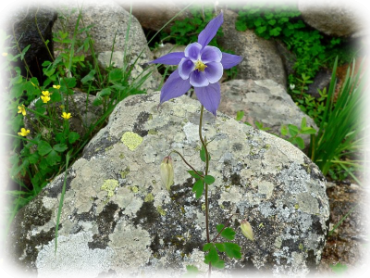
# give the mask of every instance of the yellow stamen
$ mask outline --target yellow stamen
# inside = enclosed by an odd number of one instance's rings
[[[195,65],[195,69],[197,69],[199,71],[203,72],[207,66],[202,62],[203,61],[198,60]]]

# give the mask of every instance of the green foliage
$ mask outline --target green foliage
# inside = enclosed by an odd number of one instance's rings
[[[347,272],[348,268],[348,266],[344,264],[338,263],[334,265],[330,265],[330,267],[334,273],[339,274],[345,274]]]
[[[357,170],[361,169],[361,161],[356,160],[355,155],[361,152],[365,139],[363,133],[366,127],[366,123],[362,114],[364,110],[365,96],[365,78],[360,76],[363,71],[362,65],[356,74],[354,69],[355,63],[354,61],[352,70],[348,69],[347,74],[338,95],[336,102],[334,100],[334,95],[336,88],[336,79],[335,74],[338,62],[336,59],[333,69],[333,73],[328,92],[327,100],[318,133],[311,136],[310,157],[319,167],[326,176],[335,165],[340,167],[345,171],[361,185],[360,181],[355,176],[350,166]]]

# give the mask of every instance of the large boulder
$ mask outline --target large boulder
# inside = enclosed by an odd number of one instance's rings
[[[235,28],[236,19],[238,14],[230,10],[226,10],[224,13],[224,22],[222,26],[224,35],[219,40],[220,45],[225,49],[233,51],[236,54],[243,57],[243,59],[237,67],[238,72],[237,73],[236,78],[241,79],[252,79],[254,80],[269,79],[273,80],[279,84],[286,86],[286,76],[282,59],[277,49],[275,42],[258,37],[253,30],[246,30],[245,32],[237,31]]]
[[[347,3],[343,1],[339,2],[330,0],[323,0],[318,3],[313,3],[309,1],[304,1],[300,0],[298,3],[298,8],[305,22],[314,28],[327,35],[334,36],[351,36],[365,28],[359,23],[359,15],[354,6],[354,5],[349,2]]]
[[[219,109],[223,113],[235,118],[238,111],[244,111],[244,116],[242,122],[246,121],[253,125],[257,121],[261,123],[266,127],[271,129],[269,132],[280,135],[281,126],[291,124],[300,127],[302,119],[305,117],[308,125],[318,130],[318,128],[314,122],[309,116],[302,112],[298,106],[293,101],[290,95],[286,92],[285,88],[272,80],[237,80],[237,79],[222,83],[221,88],[221,92],[228,92],[222,94],[222,98]],[[310,135],[303,135],[306,147],[310,144]]]
[[[153,94],[132,96],[119,103],[111,115],[107,126],[98,133],[85,148],[82,156],[69,168],[68,172],[57,177],[32,201],[18,213],[11,231],[12,240],[9,247],[15,260],[23,264],[22,269],[37,270],[39,278],[57,274],[64,277],[83,273],[89,277],[104,275],[124,277],[134,275],[151,275],[162,270],[171,275],[184,273],[186,265],[195,265],[202,271],[207,271],[202,247],[206,241],[204,207],[204,198],[196,199],[192,190],[193,180],[187,172],[188,168],[177,155],[173,155],[175,174],[174,184],[169,191],[162,186],[159,170],[162,159],[174,149],[178,151],[198,170],[205,166],[199,157],[200,144],[198,135],[200,106],[198,102],[185,96],[166,102],[159,108],[159,92]],[[232,225],[237,231],[235,241],[241,246],[242,260],[226,260],[226,270],[247,272],[259,270],[279,274],[299,274],[308,272],[319,264],[325,241],[329,211],[328,201],[325,191],[325,179],[317,167],[299,150],[286,141],[238,122],[220,112],[217,117],[207,112],[204,118],[203,132],[211,142],[208,146],[211,155],[210,174],[216,178],[216,182],[210,186],[210,216],[211,238],[216,235],[215,226],[232,216]],[[60,222],[58,244],[56,254],[54,235],[58,208],[64,181],[66,189]],[[244,238],[238,228],[241,221],[247,218],[254,229],[255,242]]]

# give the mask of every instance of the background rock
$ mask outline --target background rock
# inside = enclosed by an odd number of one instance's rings
[[[349,36],[360,31],[364,27],[359,24],[359,17],[353,4],[347,3],[343,1],[338,2],[330,0],[323,0],[313,4],[312,2],[299,0],[298,3],[298,8],[305,22],[314,28],[327,35],[336,36]]]
[[[205,242],[205,217],[202,208],[203,198],[196,200],[191,188],[194,181],[187,173],[187,166],[174,154],[175,181],[169,193],[160,183],[159,166],[164,156],[168,155],[172,149],[177,149],[197,170],[205,166],[199,159],[199,139],[198,135],[199,103],[184,96],[165,103],[158,110],[159,92],[151,95],[138,95],[129,97],[119,103],[111,115],[108,125],[97,134],[85,148],[82,157],[75,162],[68,171],[65,196],[59,231],[58,251],[55,256],[53,237],[57,212],[64,178],[64,174],[57,177],[28,205],[20,211],[11,230],[12,240],[9,250],[15,253],[11,256],[24,264],[23,269],[37,269],[39,277],[50,277],[51,273],[66,276],[86,269],[91,278],[106,272],[121,275],[153,275],[154,271],[163,270],[172,275],[184,273],[186,265],[194,265],[204,272],[208,267],[203,262],[202,246]],[[217,117],[207,112],[204,119],[204,133],[211,141],[208,146],[211,155],[210,174],[216,177],[216,182],[210,187],[211,237],[215,236],[215,225],[223,222],[233,214],[231,224],[237,231],[235,241],[242,247],[242,260],[226,260],[226,270],[237,269],[241,271],[264,270],[268,273],[291,274],[306,273],[319,263],[327,229],[326,222],[329,215],[328,200],[325,191],[325,180],[317,167],[300,151],[286,141],[238,122],[220,113]],[[247,218],[255,231],[255,241],[250,241],[243,237],[238,228],[240,221]]]
[[[121,0],[117,0],[115,1],[127,11],[130,12],[130,4],[132,4],[132,13],[139,21],[143,28],[150,29],[156,31],[160,30],[170,20],[185,7],[188,3],[181,4],[181,2],[173,0],[164,0],[156,2],[150,1],[136,1],[133,3],[127,3],[127,1]],[[169,32],[174,21],[179,20],[183,20],[192,14],[187,10],[175,17],[173,22],[169,23],[164,30]]]
[[[236,31],[235,28],[235,22],[238,15],[234,12],[227,9],[224,13],[224,22],[222,26],[224,35],[219,41],[220,45],[225,49],[232,51],[243,58],[242,62],[237,67],[238,72],[236,76],[237,79],[251,79],[255,80],[270,79],[286,87],[286,76],[282,60],[273,41],[266,40],[257,36],[251,29],[244,32]]]
[[[317,126],[311,118],[300,110],[300,108],[295,104],[290,96],[282,86],[271,80],[231,80],[221,84],[221,91],[223,92],[219,110],[231,117],[235,118],[238,111],[244,111],[245,115],[242,121],[246,121],[253,125],[257,121],[261,123],[266,127],[272,128],[269,132],[280,135],[280,129],[282,125],[292,124],[301,127],[302,118],[306,116],[307,126],[311,126],[317,130]],[[302,136],[307,147],[311,139],[309,135]]]
[[[29,45],[31,46],[25,54],[25,60],[33,76],[38,78],[40,85],[45,79],[42,72],[41,66],[44,61],[49,61],[52,59],[45,45],[45,41],[52,42],[48,44],[50,53],[53,53],[52,32],[52,28],[57,16],[56,12],[52,9],[50,7],[38,6],[33,5],[20,8],[13,12],[10,19],[10,24],[4,28],[6,28],[7,34],[11,35],[11,40],[10,45],[14,45],[18,44],[21,51]],[[28,76],[23,60],[16,65],[21,68],[21,72],[23,76]],[[13,55],[19,54],[18,48],[15,46]],[[13,26],[14,28],[14,36],[13,33]]]

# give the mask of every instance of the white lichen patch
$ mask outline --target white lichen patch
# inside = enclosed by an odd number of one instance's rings
[[[112,269],[117,269],[120,273],[122,268],[128,271],[134,271],[148,263],[151,255],[151,252],[149,248],[151,241],[149,233],[145,230],[141,229],[139,225],[136,229],[136,227],[124,221],[117,223],[115,231],[109,235],[110,243],[109,241],[109,246],[114,250],[116,255],[113,264]]]
[[[122,137],[121,140],[125,146],[126,145],[131,151],[133,151],[142,143],[143,139],[142,137],[137,134],[133,132],[125,132]]]
[[[107,193],[107,197],[110,198],[114,195],[114,192],[115,190],[119,185],[118,181],[114,179],[107,179],[109,180],[105,180],[103,185],[101,186],[101,190],[106,191]]]
[[[104,249],[89,249],[88,242],[92,241],[92,234],[89,232],[83,232],[68,236],[58,236],[58,247],[55,254],[55,244],[54,240],[43,246],[39,252],[37,257],[36,264],[38,274],[38,278],[61,277],[67,277],[69,276],[76,277],[80,276],[85,278],[87,274],[90,277],[97,277],[100,273],[108,271],[112,265],[112,259],[114,252],[112,248],[108,247]]]
[[[274,185],[270,182],[264,181],[260,181],[258,185],[258,192],[261,196],[261,199],[265,199],[266,200],[270,199],[273,193]]]

